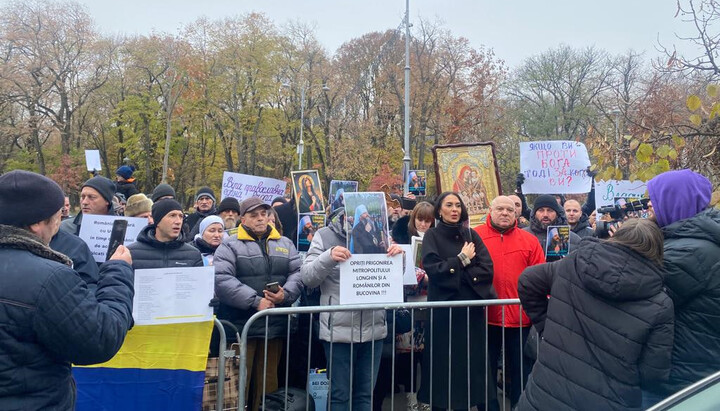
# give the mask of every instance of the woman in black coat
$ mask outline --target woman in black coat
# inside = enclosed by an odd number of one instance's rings
[[[648,220],[630,219],[607,241],[586,237],[577,249],[561,261],[528,267],[519,278],[519,296],[523,307],[542,337],[538,357],[516,410],[642,410],[642,390],[669,378],[674,318],[672,301],[664,291],[662,274],[663,236],[656,224]]]
[[[422,378],[418,401],[429,404],[435,409],[468,409],[473,406],[484,409],[486,380],[488,373],[488,365],[485,361],[485,316],[483,307],[469,309],[469,320],[467,308],[445,308],[433,309],[430,315],[430,335],[425,337],[426,345],[422,366]],[[422,264],[429,278],[428,301],[443,301],[489,299],[497,298],[493,286],[493,267],[490,255],[478,234],[468,226],[468,211],[457,193],[446,192],[439,197],[435,205],[435,217],[438,221],[436,227],[429,229],[424,236],[422,250]],[[468,319],[470,328],[468,337]]]

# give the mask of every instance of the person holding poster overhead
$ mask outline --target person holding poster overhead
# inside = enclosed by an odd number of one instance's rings
[[[64,198],[63,192],[55,182],[38,174],[14,169],[0,177],[0,328],[0,410],[74,410],[77,396],[75,382],[71,373],[72,364],[87,365],[105,362],[112,358],[120,348],[132,323],[133,273],[130,254],[124,246],[119,246],[108,262],[100,266],[100,278],[96,292],[89,290],[85,282],[72,268],[72,263],[68,257],[49,248],[48,244],[59,228]]]
[[[323,343],[327,359],[333,357],[328,362],[330,385],[329,409],[336,411],[349,410],[351,401],[353,410],[371,411],[372,407],[371,399],[380,364],[383,342],[387,334],[385,310],[370,311],[325,313],[320,314],[319,338]],[[302,282],[309,288],[321,288],[320,305],[335,305],[339,303],[340,285],[340,270],[338,264],[350,258],[351,254],[347,247],[347,232],[345,228],[345,208],[340,208],[332,213],[327,220],[327,226],[319,230],[314,236],[301,270]],[[402,249],[395,244],[386,250],[388,257],[402,253]],[[350,396],[352,380],[352,399]]]
[[[452,309],[452,327],[449,308],[440,308],[431,313],[431,333],[425,337],[426,349],[436,355],[423,355],[422,372],[422,383],[417,401],[429,404],[435,408],[467,409],[474,406],[485,410],[485,383],[493,384],[495,379],[488,377],[489,365],[485,360],[485,317],[483,308],[462,308]],[[428,291],[428,301],[443,301],[489,299],[497,298],[493,283],[493,261],[480,236],[468,226],[469,220],[468,211],[459,194],[454,192],[444,192],[435,203],[435,218],[439,223],[424,234],[422,250],[422,264],[429,278]],[[489,401],[496,401],[494,390],[490,390]],[[468,377],[470,385],[468,394]],[[430,388],[432,379],[432,394]]]

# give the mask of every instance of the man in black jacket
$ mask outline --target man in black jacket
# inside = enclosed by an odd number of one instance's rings
[[[128,246],[133,256],[133,269],[141,269],[175,267],[196,267],[203,266],[202,256],[199,250],[184,242],[182,231],[183,220],[184,216],[180,205],[177,201],[170,199],[165,199],[157,202],[152,206],[152,217],[155,223],[144,228],[138,236],[136,242]]]
[[[653,387],[654,400],[646,403],[655,402],[707,376],[720,370],[720,324],[717,320],[720,316],[720,210],[708,208],[713,186],[706,177],[688,170],[678,170],[661,174],[647,182],[648,191],[654,216],[664,235],[664,284],[675,306],[675,342],[672,354],[672,368],[668,383]]]
[[[71,364],[88,365],[108,361],[120,348],[132,321],[133,279],[130,253],[121,245],[109,261],[101,266],[97,292],[92,292],[78,274],[71,268],[72,262],[65,256],[49,248],[48,244],[59,228],[64,198],[62,191],[52,180],[38,174],[16,170],[0,176],[0,257],[0,409],[44,409],[71,410],[75,408],[75,386],[71,373]]]
[[[216,206],[216,200],[214,192],[210,187],[201,187],[197,192],[195,198],[195,212],[187,217],[186,222],[192,233],[201,220],[208,216],[217,214]],[[193,238],[191,237],[185,240],[190,242]]]

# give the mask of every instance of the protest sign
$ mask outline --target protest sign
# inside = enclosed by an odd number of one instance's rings
[[[587,175],[587,168],[591,165],[585,144],[572,141],[535,141],[535,142],[520,142],[520,165],[521,171],[525,178],[522,188],[523,194],[553,194],[586,193],[591,190],[592,178]]]
[[[408,244],[399,244],[399,246],[404,252],[404,264],[403,285],[409,285],[416,286],[418,283],[417,278],[415,274],[415,261],[413,257],[412,249],[412,245]]]
[[[235,198],[239,201],[252,197],[258,197],[267,204],[271,204],[272,200],[277,197],[283,197],[287,182],[275,179],[230,172],[225,171],[223,174],[223,180],[221,190],[221,200],[227,197],[231,197]]]
[[[384,254],[389,246],[388,215],[384,192],[358,192],[345,194],[345,205],[348,249],[354,254]]]
[[[316,213],[324,213],[324,204],[323,193],[319,178],[318,170],[304,170],[302,171],[295,171],[291,172],[293,184],[293,189],[299,214]]]
[[[148,218],[142,218],[103,215],[83,214],[79,236],[88,246],[96,262],[105,262],[111,234],[114,221],[119,219],[128,221],[124,242],[125,246],[129,245],[136,241],[137,236],[148,223]]]
[[[209,321],[213,319],[213,308],[208,305],[214,294],[214,267],[196,267],[145,269],[135,270],[135,293],[133,301],[133,318],[136,325],[151,325],[196,322]]]
[[[88,171],[99,171],[102,169],[101,165],[101,161],[100,157],[99,150],[85,150],[86,165]]]
[[[299,215],[297,232],[298,238],[297,237],[298,251],[301,252],[307,252],[314,236],[317,231],[325,226],[325,214],[307,214],[305,215]]]
[[[547,228],[546,247],[546,259],[550,261],[564,257],[569,253],[570,225],[561,225],[559,226],[550,226]]]
[[[314,410],[327,410],[327,400],[329,389],[329,382],[326,370],[310,369],[308,376],[308,385],[309,387],[308,391],[314,403]]]
[[[330,183],[329,197],[328,198],[331,205],[330,209],[334,210],[344,206],[344,193],[353,192],[358,192],[358,181],[332,180]]]
[[[423,241],[422,237],[417,236],[413,236],[411,240],[412,253],[413,257],[414,265],[417,267],[422,268],[422,241]]]
[[[426,178],[427,174],[426,170],[410,170],[407,176],[407,181],[409,193],[418,196],[422,196],[426,195]]]
[[[340,290],[339,301],[341,305],[354,304],[387,303],[403,303],[403,258],[402,253],[389,258],[386,254],[353,254],[348,260],[339,264],[340,272]]]
[[[646,183],[638,180],[633,181],[625,180],[612,180],[604,181],[602,180],[595,183],[595,195],[596,209],[606,206],[613,206],[618,198],[634,200],[645,197],[647,187]]]

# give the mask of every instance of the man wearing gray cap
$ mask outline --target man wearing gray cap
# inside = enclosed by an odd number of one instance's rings
[[[301,258],[291,240],[281,236],[277,230],[270,225],[268,217],[270,206],[257,197],[250,197],[240,204],[241,223],[237,235],[224,240],[215,252],[213,264],[216,272],[215,293],[220,302],[218,318],[230,321],[240,330],[255,312],[274,307],[291,305],[300,295],[302,288],[300,277]],[[257,321],[250,327],[247,354],[248,382],[246,386],[246,395],[250,381],[255,380],[253,409],[257,409],[263,394],[263,376],[266,377],[266,393],[273,392],[278,388],[278,367],[282,350],[282,341],[287,332],[287,320],[278,316],[271,316],[268,321],[267,332],[267,370],[264,369],[264,353],[265,321]]]
[[[48,244],[59,228],[64,200],[63,192],[55,182],[41,175],[25,171],[15,170],[0,176],[0,261],[0,409],[55,409],[70,410],[75,408],[75,386],[71,373],[71,364],[86,365],[104,362],[113,357],[120,348],[132,321],[133,277],[130,253],[121,245],[108,262],[101,265],[97,291],[93,293],[72,267],[69,258],[49,248]]]

